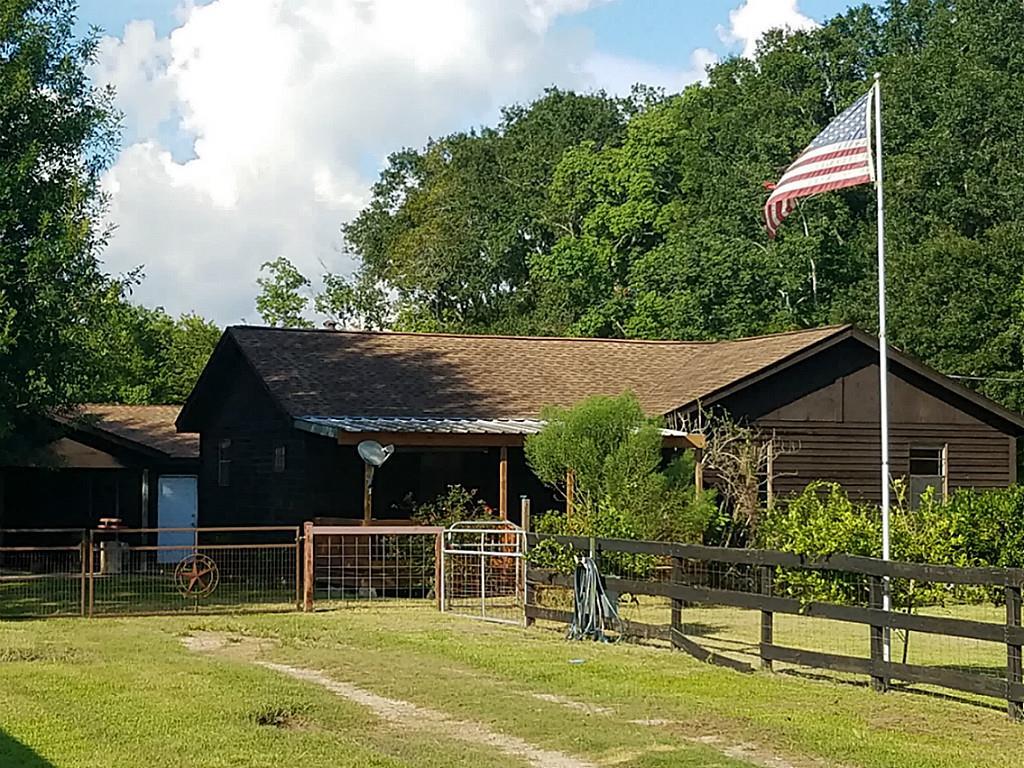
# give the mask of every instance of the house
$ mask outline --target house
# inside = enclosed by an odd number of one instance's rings
[[[701,407],[720,407],[800,448],[778,458],[776,493],[790,493],[817,479],[836,480],[864,499],[878,498],[879,422],[876,339],[846,325],[720,342],[643,341],[298,330],[240,326],[227,329],[176,421],[179,431],[200,435],[200,519],[203,525],[293,523],[316,518],[407,519],[413,503],[431,500],[453,482],[477,489],[489,505],[516,520],[519,496],[528,496],[540,510],[556,502],[527,468],[522,448],[525,437],[542,426],[538,419],[545,404],[571,405],[591,395],[634,391],[645,411],[666,420],[666,445],[673,449],[700,448],[700,438],[683,430]],[[1016,439],[1024,430],[1022,418],[898,352],[892,350],[890,372],[892,473],[947,489],[960,486],[999,487],[1016,482]],[[396,446],[396,452],[375,475],[372,498],[364,495],[365,468],[355,448],[364,439]]]
[[[197,510],[197,477],[199,465],[199,442],[197,436],[178,432],[174,425],[180,406],[152,405],[85,405],[75,414],[52,418],[52,439],[33,460],[0,467],[0,529],[55,528],[95,528],[103,518],[120,519],[125,527],[174,527],[195,525]]]

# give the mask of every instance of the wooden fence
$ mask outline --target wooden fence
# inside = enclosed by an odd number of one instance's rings
[[[640,578],[618,575],[613,562],[605,571],[606,589],[618,593],[671,599],[670,625],[626,624],[627,633],[667,639],[672,645],[701,659],[750,672],[751,665],[705,648],[686,634],[683,615],[688,606],[725,606],[756,611],[760,613],[760,636],[757,648],[762,668],[770,670],[775,662],[870,676],[873,688],[884,692],[892,680],[930,685],[1006,700],[1008,713],[1015,721],[1024,718],[1024,687],[1021,650],[1024,643],[1024,630],[1021,626],[1021,600],[1024,569],[927,565],[846,555],[813,560],[791,553],[654,542],[528,534],[531,550],[547,540],[577,552],[594,552],[603,564],[623,555],[652,556],[659,565],[654,576]],[[1006,609],[1004,623],[883,610],[883,587],[899,579],[950,585],[963,585],[998,590]],[[884,658],[884,638],[893,629],[1005,644],[1005,674],[999,676],[932,665],[902,663]],[[866,657],[786,647],[775,642],[775,616],[783,614],[865,625]],[[777,594],[774,586],[777,576],[810,572],[851,574],[866,581],[864,605],[806,600]],[[540,585],[571,586],[571,577],[557,571],[531,567],[528,574],[527,619],[568,621],[569,612],[537,604],[536,591]],[[723,564],[743,570],[749,577],[742,588],[707,583],[693,564]]]

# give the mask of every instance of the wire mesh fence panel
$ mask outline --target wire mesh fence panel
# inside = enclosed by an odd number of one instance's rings
[[[523,531],[514,524],[494,521],[469,521],[455,524],[443,533],[443,589],[442,610],[464,616],[498,622],[521,624],[525,621],[525,560],[523,554]]]
[[[332,527],[314,528],[313,561],[314,596],[318,604],[335,601],[343,602],[392,599],[437,600],[438,538],[440,529],[410,527],[408,531],[371,532],[363,527],[342,530]]]
[[[0,531],[0,618],[82,615],[84,608],[86,577],[84,554],[86,550],[84,531],[78,530],[31,529],[10,529]]]
[[[117,615],[156,613],[260,611],[296,609],[299,597],[299,542],[296,528],[215,528],[211,529],[192,529],[176,538],[192,544],[154,545],[168,529],[92,531],[88,564],[88,612],[92,615]]]
[[[635,628],[639,637],[658,637],[667,620],[670,643],[702,660],[748,671],[752,668],[825,670],[832,675],[852,677],[882,690],[890,684],[918,688],[951,689],[968,698],[1004,698],[1011,718],[1024,720],[1024,670],[1020,659],[1024,638],[1021,611],[1024,569],[967,567],[896,562],[838,554],[817,560],[786,552],[716,548],[699,545],[531,534],[527,616],[540,621],[566,621],[572,607],[572,573],[576,558],[590,554],[598,560],[606,591],[616,597],[627,638]]]

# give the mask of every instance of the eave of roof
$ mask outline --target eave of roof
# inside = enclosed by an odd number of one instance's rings
[[[440,418],[413,416],[407,417],[379,417],[306,416],[295,420],[294,424],[297,429],[336,439],[339,434],[420,434],[526,436],[539,433],[547,423],[541,419],[518,419]],[[702,442],[701,436],[674,429],[660,428],[662,438]]]
[[[54,414],[51,418],[71,432],[86,435],[120,449],[134,452],[150,459],[174,462],[196,460],[199,455],[198,437],[176,433],[174,426],[174,416],[178,411],[178,405],[148,405],[84,404],[76,413]]]

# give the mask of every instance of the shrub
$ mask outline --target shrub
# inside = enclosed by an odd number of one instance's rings
[[[1020,556],[1020,545],[1024,537],[1024,519],[1020,515],[1024,496],[1019,489],[978,492],[964,489],[953,494],[948,503],[940,503],[931,492],[925,494],[918,509],[909,509],[903,484],[897,482],[890,517],[891,556],[894,560],[959,566],[984,565],[1008,565]],[[756,544],[765,548],[797,553],[818,560],[837,553],[881,557],[881,511],[876,505],[852,502],[840,485],[816,482],[794,497],[764,514]],[[779,572],[776,587],[785,593],[805,599],[851,602],[866,599],[864,580],[854,580],[843,574],[827,572]],[[919,604],[940,604],[948,600],[978,600],[987,595],[983,590],[942,584],[922,584],[912,580],[895,579],[892,583],[893,604],[910,609]]]
[[[454,523],[461,521],[495,519],[496,515],[493,509],[477,496],[477,489],[469,489],[457,484],[453,484],[431,501],[421,504],[414,509],[410,518],[421,525],[449,527]]]
[[[542,414],[547,423],[541,432],[526,439],[525,452],[530,467],[541,480],[564,494],[567,471],[574,472],[574,516],[568,521],[561,512],[547,512],[545,525],[550,531],[576,535],[687,541],[698,540],[715,509],[710,494],[696,494],[693,484],[693,457],[688,453],[680,454],[663,467],[662,438],[656,421],[645,417],[634,395],[627,393],[617,397],[592,397],[571,408],[547,408]]]

